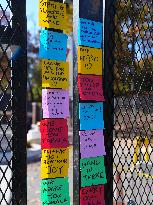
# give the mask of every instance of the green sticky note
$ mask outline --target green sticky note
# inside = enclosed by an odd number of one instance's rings
[[[106,175],[105,170],[104,160],[104,156],[100,157],[88,158],[85,158],[81,159],[80,162],[81,180],[81,187],[91,186],[94,185],[98,185],[107,183]]]
[[[41,181],[41,195],[42,205],[48,204],[53,205],[51,204],[62,205],[70,205],[69,187],[69,184],[68,177],[66,177],[64,178],[46,179]]]

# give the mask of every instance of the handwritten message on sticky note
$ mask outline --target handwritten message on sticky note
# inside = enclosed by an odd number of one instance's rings
[[[57,148],[64,148],[68,147],[68,129],[67,120],[65,119],[43,119],[40,124],[41,140],[41,147],[42,149]]]
[[[79,103],[79,112],[80,126],[80,130],[87,130],[100,129],[104,129],[103,111],[103,104],[102,102],[98,102],[96,103]]]
[[[85,158],[80,160],[80,164],[81,178],[81,187],[85,187],[94,185],[98,185],[107,183],[105,169],[104,161],[104,157],[97,157],[95,158]]]
[[[62,61],[66,61],[67,44],[67,40],[68,38],[66,34],[51,31],[42,29],[40,35],[40,42],[39,57],[42,59],[57,60]]]
[[[69,117],[69,92],[68,90],[54,89],[43,89],[42,92],[42,102],[43,114],[43,118],[65,118]]]
[[[92,47],[97,48],[101,48],[102,46],[102,23],[93,21],[91,20],[81,18],[79,19],[78,28],[78,45]]]
[[[80,131],[80,146],[81,158],[88,158],[93,157],[102,156],[106,154],[105,151],[104,141],[103,130],[94,130],[92,131]]]
[[[55,88],[59,88],[68,89],[69,85],[69,63],[67,62],[58,61],[50,60],[42,60],[42,87]]]
[[[85,47],[78,46],[78,73],[85,74],[89,74],[102,75],[102,49],[93,48]]]
[[[39,0],[39,26],[46,28],[61,29],[61,30],[66,28],[66,4],[61,3],[52,1],[50,0]]]
[[[80,205],[105,205],[104,194],[104,185],[100,185],[96,186],[93,186],[81,188],[80,193]]]
[[[61,204],[66,205],[70,205],[69,187],[69,184],[68,177],[64,177],[66,178],[47,179],[47,180],[45,179],[41,181],[41,198],[42,204],[55,204],[59,205]]]
[[[102,76],[86,75],[78,75],[78,85],[80,97],[81,100],[89,100],[100,101],[104,101],[103,91],[102,86],[103,88],[102,83]]]
[[[42,150],[41,167],[41,179],[48,178],[64,177],[68,176],[69,160],[69,148],[54,148],[52,149],[44,149]]]

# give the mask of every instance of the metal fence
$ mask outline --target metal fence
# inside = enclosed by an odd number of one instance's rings
[[[0,205],[21,204],[26,204],[26,135],[26,90],[27,82],[26,75],[27,77],[26,64],[26,18],[26,0],[0,0]]]
[[[153,53],[152,34],[152,18],[153,6],[151,0],[117,0],[112,2],[111,8],[113,8],[114,12],[114,37],[113,35],[114,43],[113,55],[114,63],[113,69],[114,99],[114,122],[113,145],[113,174],[114,178],[113,183],[113,204],[117,205],[122,204],[149,205],[153,204],[153,117],[153,61],[152,57]]]

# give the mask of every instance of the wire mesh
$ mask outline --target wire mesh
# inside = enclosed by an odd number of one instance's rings
[[[153,10],[152,1],[148,0],[118,0],[114,2],[115,10],[115,19],[114,17],[115,27],[114,72],[114,130],[113,139],[114,143],[113,148],[113,157],[114,161],[113,168],[113,173],[114,177],[113,184],[113,205],[126,204],[149,205],[153,204],[153,119],[153,61],[152,56],[153,52],[152,35],[152,14]]]
[[[25,133],[26,121],[25,111],[26,103],[25,96],[26,98],[26,52],[25,48],[26,40],[26,33],[24,27],[26,23],[22,21],[25,17],[25,11],[19,19],[19,13],[23,11],[25,5],[25,1],[20,1],[21,6],[18,1],[10,0],[4,0],[0,2],[0,205],[21,204],[25,204],[26,200],[26,182],[26,151],[25,153],[26,145],[26,137]],[[18,63],[22,61],[22,64]]]

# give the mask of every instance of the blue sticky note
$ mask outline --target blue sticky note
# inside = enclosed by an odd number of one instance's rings
[[[62,33],[55,32],[43,29],[42,28],[40,35],[40,44],[39,57],[43,59],[56,60],[62,61],[66,61],[67,45],[67,39],[68,39],[67,35],[66,35]]]
[[[80,126],[80,130],[87,130],[100,129],[104,129],[103,111],[103,103],[101,102],[97,102],[99,103],[79,103],[79,112]]]
[[[101,48],[102,46],[102,38],[103,32],[102,34],[103,25],[102,23],[93,21],[91,20],[81,18],[79,19],[78,30],[78,45],[83,46],[85,46],[97,48]]]

